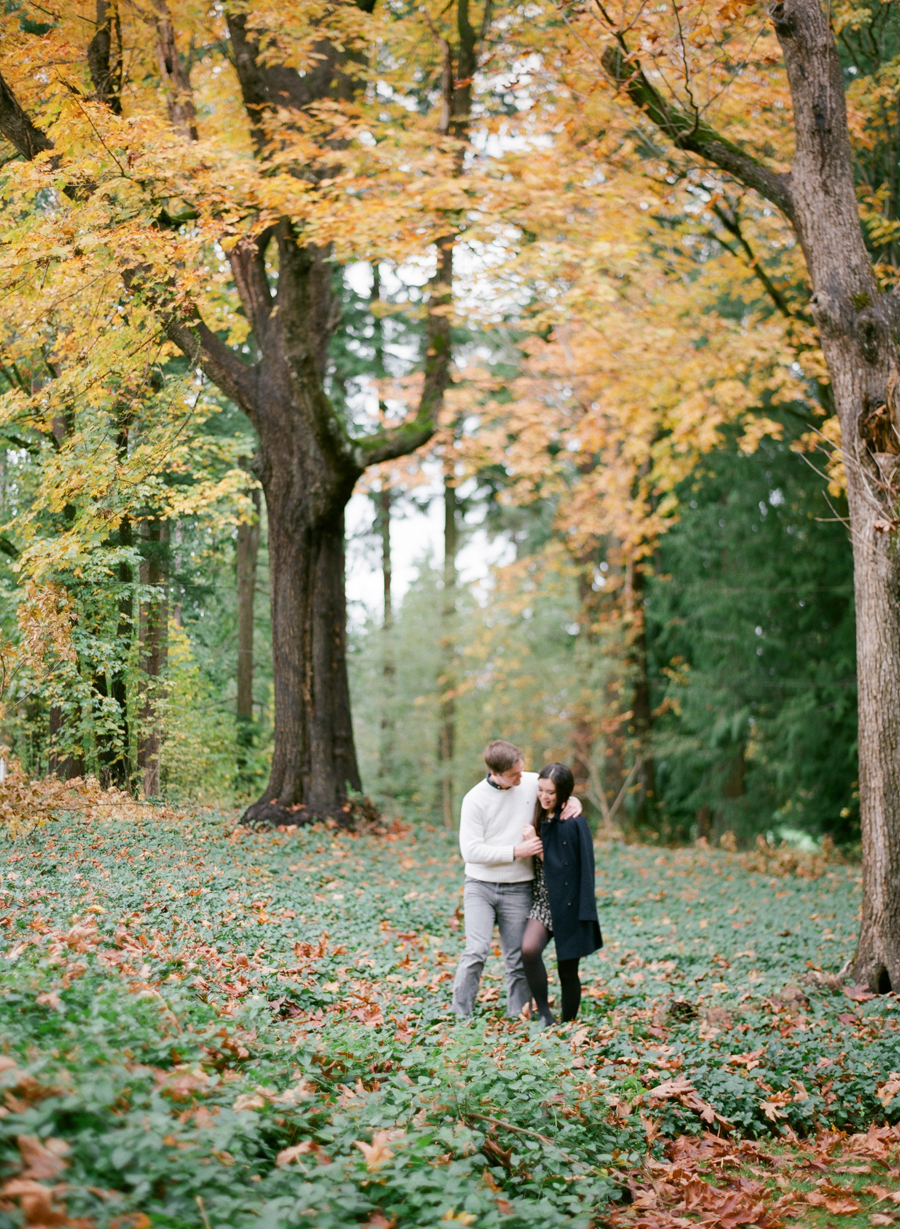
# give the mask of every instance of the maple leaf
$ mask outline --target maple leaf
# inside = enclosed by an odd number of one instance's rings
[[[889,1104],[900,1091],[900,1073],[896,1072],[891,1072],[887,1081],[876,1088],[876,1096],[886,1109]]]
[[[233,1110],[237,1113],[249,1110],[255,1110],[264,1108],[266,1104],[266,1098],[258,1093],[245,1093],[238,1096],[232,1106]]]
[[[401,1131],[392,1131],[382,1130],[374,1133],[370,1144],[358,1140],[353,1143],[361,1152],[365,1159],[367,1170],[373,1171],[393,1157],[394,1153],[388,1145],[394,1139],[405,1134]]]
[[[43,1142],[36,1136],[20,1135],[15,1138],[20,1154],[26,1167],[23,1171],[22,1177],[40,1181],[54,1178],[67,1166],[63,1159],[70,1151],[70,1146],[61,1139],[51,1138]]]
[[[440,1224],[450,1223],[466,1225],[472,1224],[476,1219],[475,1215],[461,1211],[457,1213],[454,1209],[450,1209],[442,1216]]]
[[[679,1076],[662,1083],[649,1090],[650,1097],[657,1100],[663,1100],[670,1099],[695,1092],[695,1087],[690,1080],[683,1076]]]
[[[784,1090],[775,1094],[770,1098],[761,1100],[759,1104],[765,1115],[771,1121],[776,1121],[776,1119],[786,1117],[786,1115],[781,1107],[789,1102],[793,1099],[790,1091]]]
[[[859,1211],[859,1204],[851,1198],[830,1197],[820,1192],[811,1192],[806,1197],[806,1202],[814,1206],[824,1207],[828,1211],[835,1215],[849,1215]]]
[[[8,1198],[19,1198],[27,1226],[48,1226],[52,1227],[67,1224],[68,1218],[65,1213],[54,1209],[52,1201],[53,1194],[52,1189],[32,1179],[18,1178],[5,1183],[2,1188],[2,1194]]]
[[[315,1141],[309,1140],[305,1140],[298,1144],[282,1150],[276,1155],[276,1165],[280,1167],[284,1167],[288,1165],[298,1157],[317,1150],[318,1146]]]

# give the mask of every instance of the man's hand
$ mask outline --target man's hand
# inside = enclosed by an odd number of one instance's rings
[[[538,856],[542,854],[542,843],[539,837],[532,835],[514,848],[514,858],[520,858]]]
[[[564,820],[580,815],[583,809],[581,802],[576,797],[571,796],[565,805],[561,813],[561,819]]]

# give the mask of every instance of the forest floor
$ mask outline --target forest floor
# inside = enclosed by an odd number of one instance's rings
[[[234,829],[233,817],[104,804],[95,797],[83,810],[0,846],[0,969],[0,1225],[203,1229],[354,1226],[594,1227],[888,1225],[900,1217],[900,999],[868,996],[833,977],[852,950],[859,899],[858,867],[817,865],[814,880],[727,853],[606,844],[598,847],[598,891],[606,948],[584,963],[585,995],[579,1021],[541,1033],[526,1019],[504,1019],[502,969],[496,952],[486,971],[478,1016],[460,1025],[448,1013],[453,972],[461,949],[461,866],[447,833],[401,827],[382,836],[352,836],[319,828],[263,834]]]

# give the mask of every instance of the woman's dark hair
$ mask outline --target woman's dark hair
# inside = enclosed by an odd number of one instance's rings
[[[539,779],[548,779],[553,781],[556,789],[557,813],[561,811],[573,792],[575,783],[573,774],[569,767],[559,762],[553,762],[542,769],[539,774]],[[536,799],[533,826],[539,835],[545,813],[539,799]]]

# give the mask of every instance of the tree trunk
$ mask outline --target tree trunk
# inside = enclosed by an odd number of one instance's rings
[[[168,114],[173,126],[186,138],[193,141],[198,139],[195,108],[189,77],[183,66],[177,49],[175,32],[166,0],[154,0],[155,15],[153,19],[156,35],[156,51],[161,80],[165,90]]]
[[[62,753],[57,749],[57,741],[69,724],[66,714],[60,707],[52,705],[49,712],[49,738],[48,771],[63,780],[68,780],[85,776],[83,755],[70,752]]]
[[[626,595],[627,616],[630,622],[628,656],[632,685],[631,719],[629,732],[633,740],[637,764],[635,779],[636,787],[632,819],[636,826],[645,828],[655,825],[656,816],[655,768],[652,744],[652,713],[644,603],[645,576],[643,560],[638,560],[627,564]]]
[[[389,783],[393,772],[395,727],[394,716],[395,677],[396,669],[393,648],[392,567],[391,550],[391,521],[392,491],[383,478],[379,498],[379,510],[378,514],[382,554],[383,596],[382,648],[383,704],[380,725],[379,775],[384,786]]]
[[[458,546],[458,499],[452,470],[445,474],[444,487],[444,551],[441,623],[439,694],[439,738],[438,753],[440,772],[440,796],[444,825],[451,830],[454,824],[453,803],[453,775],[455,744],[455,650],[457,599],[456,557]]]
[[[331,254],[304,243],[294,220],[288,215],[228,247],[228,259],[260,358],[248,363],[205,323],[198,307],[182,303],[173,311],[170,274],[158,279],[156,270],[146,265],[122,268],[123,282],[157,311],[167,338],[249,417],[259,436],[258,472],[266,498],[270,536],[275,688],[275,741],[271,779],[260,800],[245,813],[245,822],[293,822],[327,814],[350,815],[353,809],[347,790],[359,790],[347,684],[343,538],[344,509],[363,470],[414,452],[431,438],[450,374],[450,321],[452,252],[460,218],[453,203],[446,233],[436,241],[439,258],[427,301],[423,388],[415,417],[361,436],[352,436],[324,393],[328,345],[341,315],[332,290]],[[367,58],[354,42],[328,41],[327,32],[315,46],[315,64],[301,74],[293,63],[279,58],[276,46],[231,5],[224,16],[254,155],[265,161],[273,152],[270,120],[305,132],[310,115],[353,100],[364,90]],[[458,73],[450,78],[453,134],[462,141],[467,136],[475,44],[465,0],[460,0],[458,11],[461,48]],[[0,130],[29,161],[54,143],[31,122],[0,76]],[[115,109],[108,85],[110,61],[104,34],[88,55],[97,91]],[[327,166],[304,157],[285,168],[302,182],[304,194],[329,172]],[[266,251],[274,238],[278,246],[277,276],[266,264]],[[98,6],[98,23],[111,37],[110,8]],[[359,11],[370,14],[375,0],[356,0]],[[337,126],[331,139],[343,140]]]
[[[167,663],[168,583],[168,554],[169,522],[153,519],[143,526],[144,556],[141,566],[141,584],[157,590],[155,595],[140,603],[140,634],[142,677],[140,688],[138,745],[137,752],[138,770],[142,777],[143,793],[147,798],[160,794],[160,770],[161,730],[157,714]]]
[[[343,818],[349,790],[361,790],[354,744],[346,663],[346,615],[344,573],[344,499],[328,517],[314,518],[305,507],[284,508],[276,477],[264,483],[267,500],[271,570],[275,745],[270,779],[262,798],[247,810],[244,822],[273,824],[307,822],[317,818]]]
[[[248,493],[254,508],[254,516],[252,520],[240,522],[237,529],[236,562],[238,638],[236,715],[239,725],[249,726],[253,723],[254,621],[254,610],[258,553],[260,540],[260,519],[261,501],[259,489],[255,488]]]
[[[853,965],[856,978],[878,992],[900,986],[900,569],[894,509],[900,492],[893,483],[900,452],[897,347],[891,332],[897,316],[897,301],[879,293],[860,226],[847,121],[842,70],[829,23],[817,0],[794,0],[771,10],[784,53],[793,102],[797,139],[791,179],[795,224],[812,281],[811,306],[832,380],[842,433],[854,558],[859,699],[859,771],[863,858],[863,920]]]
[[[770,200],[790,221],[800,241],[811,283],[810,305],[831,379],[841,430],[854,560],[859,701],[859,775],[863,862],[863,916],[853,968],[856,978],[878,992],[900,986],[900,556],[896,510],[900,493],[900,375],[895,331],[900,323],[900,297],[879,292],[861,227],[847,119],[843,72],[828,17],[819,0],[786,0],[768,9],[784,56],[793,108],[796,147],[790,174],[777,173],[732,141],[724,140],[692,112],[667,101],[628,52],[622,31],[602,55],[603,67],[639,108],[679,147],[694,152]]]
[[[103,725],[97,736],[97,756],[100,780],[103,785],[129,791],[133,788],[131,749],[131,731],[129,721],[126,664],[133,634],[133,572],[130,563],[121,561],[117,570],[118,579],[124,590],[118,604],[119,615],[117,629],[118,660],[109,675],[99,672],[94,681],[94,689],[101,702],[101,710],[104,714]],[[124,517],[118,531],[118,545],[129,548],[134,540],[131,522]]]

